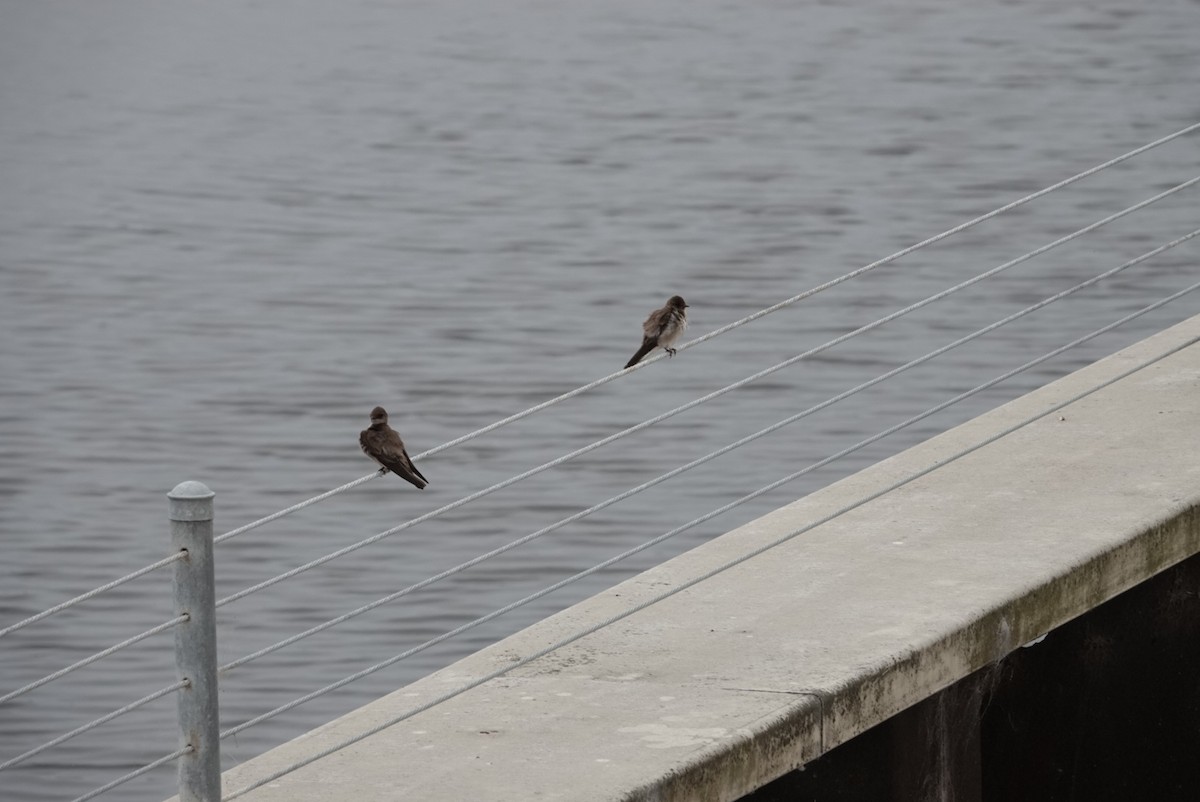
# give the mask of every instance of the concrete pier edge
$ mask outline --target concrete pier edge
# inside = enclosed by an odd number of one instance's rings
[[[402,799],[575,800],[732,800],[749,793],[1200,550],[1200,345],[1193,345],[999,441],[593,635],[240,797],[251,802]],[[1200,334],[1199,315],[689,551],[341,718],[226,772],[223,787],[232,792],[680,583],[898,480]]]

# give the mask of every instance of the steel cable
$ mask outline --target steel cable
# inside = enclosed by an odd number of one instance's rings
[[[908,306],[724,387],[673,409],[459,499],[418,517],[284,572],[217,601],[215,606],[220,607],[307,571],[524,480],[707,402],[878,327],[977,283],[1192,186],[1200,181],[1199,175],[1086,226],[1036,249]]]
[[[225,800],[232,800],[387,729],[394,725],[495,679],[682,592],[887,494],[989,445],[1044,417],[1068,406],[1200,341],[1200,337],[1194,337],[1152,358],[998,432],[973,445],[839,509],[832,513],[792,531],[700,575],[671,588],[625,610],[450,691],[371,728],[264,777],[226,796]],[[1174,298],[1200,287],[1199,283],[1170,297]]]
[[[789,298],[678,346],[677,351],[686,350],[840,284],[977,225],[990,219],[1171,141],[1200,129],[1200,122],[1188,126],[993,210]],[[662,353],[643,360],[631,368],[620,370],[420,453],[412,458],[416,461],[437,454],[591,390],[663,358]],[[218,543],[261,526],[335,495],[350,490],[383,474],[377,471],[220,535],[214,540]]]
[[[16,765],[38,754],[95,728],[171,693],[187,687],[191,684],[189,680],[182,680],[139,699],[43,744],[0,764],[0,771]]]
[[[685,350],[840,284],[977,225],[990,219],[1162,145],[1200,129],[1200,122],[1183,128],[995,209],[859,268],[678,346],[677,350]],[[662,358],[660,354],[643,360],[632,368],[618,371],[416,455],[413,459],[419,460],[454,447],[593,389]],[[63,610],[67,609],[179,559],[179,555],[173,555],[0,630],[0,638]],[[382,474],[377,471],[224,533],[213,540],[218,543],[271,522],[365,483]]]
[[[163,567],[183,558],[186,552],[178,551],[156,562],[92,590],[61,603],[30,617],[0,630],[0,637],[4,636],[37,622],[51,615],[69,608],[117,587],[157,569]]]
[[[126,774],[102,786],[92,790],[77,798],[72,802],[85,802],[163,765],[184,755],[193,752],[194,748],[189,744],[142,767]]]
[[[187,620],[189,616],[185,613],[94,654],[53,673],[19,688],[0,697],[0,704],[6,703],[24,694],[109,656],[119,651]]]
[[[1192,285],[1023,364],[978,386],[957,395],[857,443],[723,506],[609,559],[485,615],[344,678],[221,732],[221,739],[231,736],[378,671],[527,604],[701,524],[843,457],[857,451],[1044,362],[1072,348],[1089,341],[1200,288],[1199,282]],[[1200,229],[1188,237],[1200,234]]]
[[[986,334],[1162,253],[1200,235],[1200,228],[1155,248],[1139,256],[1040,301],[989,325],[798,413],[650,480],[536,531],[337,617],[230,662],[219,669],[222,674],[412,593],[536,539],[659,484],[836,403]]]

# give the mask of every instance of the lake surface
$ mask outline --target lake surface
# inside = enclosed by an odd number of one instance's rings
[[[0,626],[5,626],[167,554],[166,491],[190,478],[215,490],[219,533],[370,472],[356,441],[373,405],[383,404],[415,454],[619,368],[639,345],[641,320],[674,292],[686,297],[695,337],[1200,119],[1197,2],[1001,3],[719,2],[712,0],[345,2],[3,2],[0,16]],[[1198,138],[1191,135],[586,395],[423,461],[425,492],[388,476],[217,547],[218,595],[222,596],[395,525],[757,371],[1003,262],[1200,173]],[[226,662],[518,537],[691,460],[1192,229],[1200,218],[1191,190],[920,311],[683,415],[221,609],[220,656]],[[456,626],[685,522],[1196,280],[1196,240],[1009,327],[539,541],[232,672],[223,682],[222,724],[234,725]],[[223,746],[228,768],[621,579],[1195,313],[1200,300],[1190,297],[568,589],[238,735]],[[170,635],[161,635],[0,707],[0,762],[175,680]],[[169,568],[0,641],[1,694],[171,617]],[[174,700],[167,697],[0,775],[4,800],[68,800],[174,749]],[[174,769],[167,766],[104,797],[156,801],[174,792]]]

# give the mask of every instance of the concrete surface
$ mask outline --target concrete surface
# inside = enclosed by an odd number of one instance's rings
[[[1200,682],[1196,682],[1200,658],[1200,560],[1198,553],[1052,630],[1032,647],[1019,649],[882,722],[746,796],[738,802],[1076,802],[1196,802],[1200,785]]]
[[[1192,347],[802,536],[571,645],[241,797],[250,802],[442,800],[732,800],[808,761],[1102,602],[1200,550],[1200,344]],[[1200,333],[1199,316],[686,553],[283,746],[225,772],[225,794],[645,599],[898,480]]]

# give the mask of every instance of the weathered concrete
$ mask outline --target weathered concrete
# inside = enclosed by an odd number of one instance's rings
[[[742,798],[741,802],[863,802],[979,802],[1130,802],[1195,802],[1200,784],[1200,692],[1200,557],[1199,553],[1059,627],[1029,648],[1020,649],[834,748],[821,757]]]
[[[1192,347],[825,525],[521,669],[379,733],[243,797],[251,802],[429,800],[727,800],[738,799],[1200,550],[1200,345]],[[225,774],[227,793],[368,728],[827,514],[1200,333],[1200,318],[1193,319],[714,540]]]

